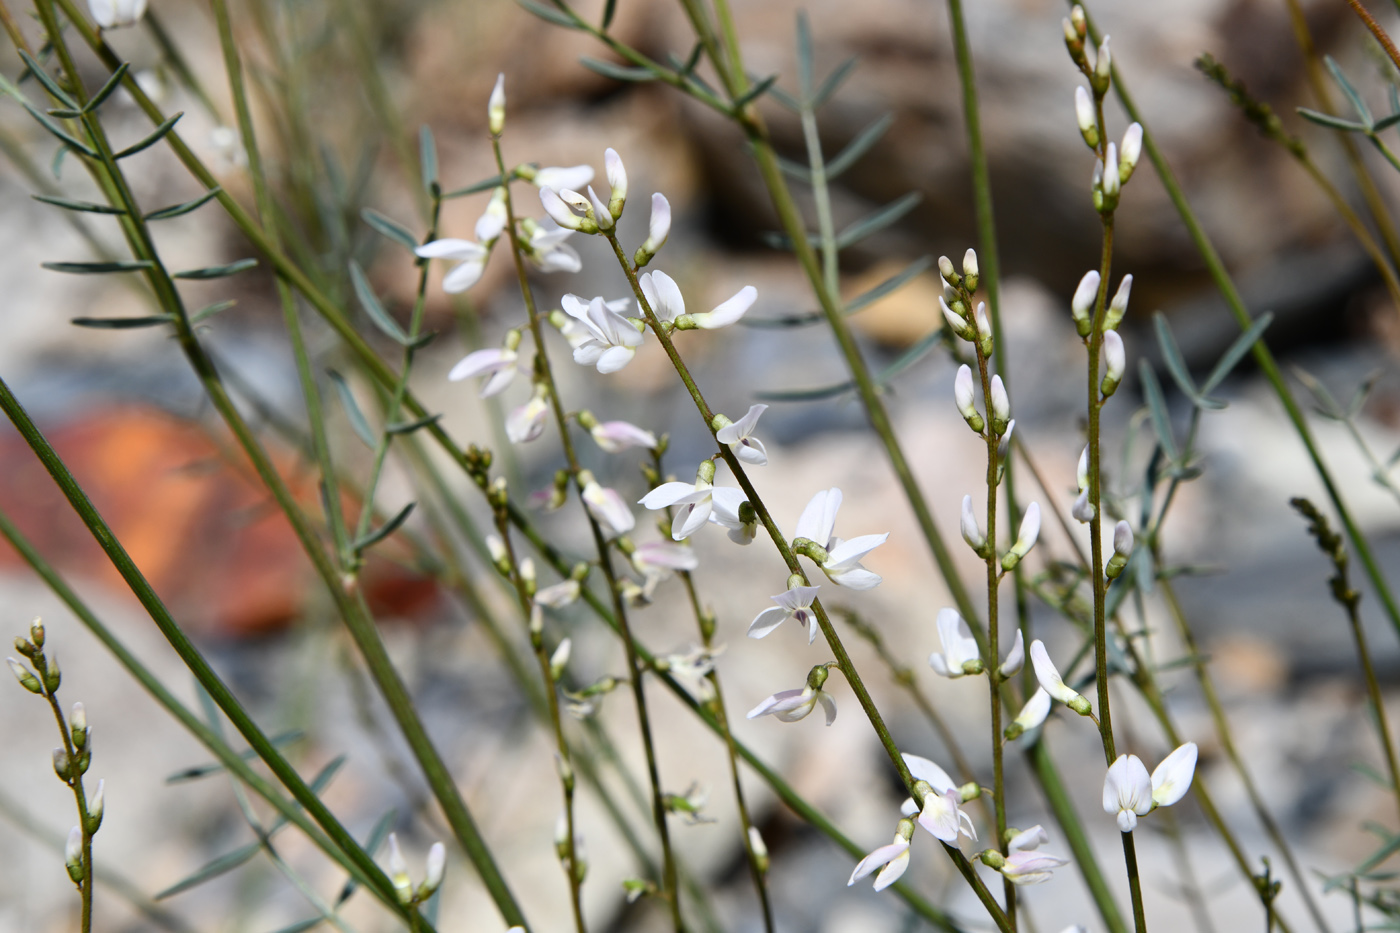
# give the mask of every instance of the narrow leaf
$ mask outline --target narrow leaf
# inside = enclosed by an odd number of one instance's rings
[[[220,773],[226,770],[222,763],[216,762],[195,766],[178,771],[166,777],[165,784],[176,784],[194,780]],[[300,730],[290,730],[270,737],[268,742],[275,747],[281,747],[302,739],[305,733]],[[258,757],[256,749],[248,749],[238,754],[241,760],[250,761]]]
[[[73,151],[70,146],[64,145],[60,145],[55,154],[50,165],[51,171],[55,179],[60,179],[62,163],[69,152]]]
[[[533,0],[517,0],[520,6],[535,16],[552,24],[571,29],[580,29],[581,27],[574,19],[559,11],[546,6]]]
[[[258,260],[254,258],[246,258],[226,265],[207,267],[173,273],[172,277],[177,279],[198,280],[204,280],[220,278],[230,276],[252,268],[258,265]]]
[[[629,67],[585,56],[580,58],[580,64],[596,73],[619,81],[639,83],[655,80],[657,76],[652,70],[644,67]]]
[[[430,195],[436,195],[438,191],[438,162],[435,141],[431,129],[426,123],[420,127],[420,161],[422,178],[424,186]]]
[[[892,125],[894,121],[893,115],[887,113],[872,123],[843,148],[841,152],[827,164],[827,177],[833,179],[842,174],[858,161],[874,144],[880,140]]]
[[[760,401],[785,402],[814,401],[831,398],[841,395],[853,389],[854,383],[848,380],[837,384],[808,389],[762,391],[756,392],[754,397]]]
[[[163,122],[146,137],[134,144],[114,154],[114,158],[119,160],[138,153],[154,145],[163,139],[173,128],[183,115],[183,112],[177,112]]]
[[[186,202],[154,211],[145,215],[145,220],[152,221],[175,218],[192,212],[218,196],[222,189],[216,186],[196,198]]]
[[[395,532],[407,519],[415,507],[417,502],[410,502],[383,525],[353,542],[351,546],[352,551],[358,554],[363,552]]]
[[[310,918],[279,929],[274,933],[305,933],[305,931],[313,929],[325,922],[325,918],[319,917]]]
[[[52,271],[74,274],[99,274],[140,271],[152,268],[154,264],[148,260],[120,260],[116,261],[92,262],[47,262],[41,263],[41,267]]]
[[[837,236],[836,243],[838,250],[844,249],[895,223],[915,208],[923,198],[919,192],[910,192],[876,212],[842,230]]]
[[[870,289],[858,295],[845,304],[847,314],[855,313],[898,289],[933,265],[932,256],[925,256],[911,263],[898,273]]]
[[[79,110],[80,106],[46,71],[40,64],[24,50],[20,48],[19,54],[26,65],[30,74],[56,99],[72,110]]]
[[[441,199],[447,200],[472,194],[498,187],[503,183],[503,176],[497,175],[471,185],[442,194]]]
[[[766,329],[791,328],[814,324],[822,320],[822,315],[817,312],[809,312],[804,314],[779,317],[760,317],[746,316],[739,321],[741,325],[755,328]]]
[[[77,326],[95,329],[136,329],[163,325],[174,322],[174,316],[167,314],[136,317],[101,318],[93,317],[80,317],[71,319],[70,323]]]
[[[809,101],[813,98],[813,57],[810,24],[805,11],[799,10],[796,17],[796,49],[799,83],[799,90],[802,100]]]
[[[1363,380],[1357,387],[1347,405],[1346,412],[1348,419],[1354,419],[1358,415],[1374,387],[1381,376],[1382,371],[1374,371]]]
[[[57,138],[75,150],[93,158],[98,158],[97,152],[93,149],[68,133],[49,118],[26,102],[21,105],[48,131]]]
[[[44,195],[31,195],[32,199],[69,210],[111,215],[122,215],[126,213],[125,209],[109,205],[68,199],[60,197]]]
[[[1326,66],[1365,124],[1369,126],[1374,122],[1371,112],[1357,90],[1347,78],[1335,60],[1329,55],[1324,57]]]
[[[780,75],[773,74],[752,85],[749,90],[733,101],[732,106],[733,111],[738,112],[772,88]]]
[[[220,313],[233,307],[238,303],[234,300],[225,300],[207,306],[199,310],[190,316],[190,320],[191,324],[198,324]]]
[[[397,435],[408,434],[437,423],[443,417],[442,413],[436,413],[411,422],[390,424],[386,428],[387,433]]]
[[[1179,452],[1172,433],[1169,417],[1160,384],[1153,368],[1148,360],[1143,358],[1140,362],[1140,377],[1144,395],[1159,442],[1168,460],[1174,463],[1179,460]]]
[[[683,77],[688,77],[694,72],[702,56],[704,47],[702,42],[697,41],[688,57],[685,61],[678,69],[678,74]]]
[[[82,113],[93,113],[117,90],[128,70],[130,64],[122,62],[100,89],[96,92],[83,109]]]
[[[768,89],[769,95],[787,109],[795,113],[799,113],[804,109],[801,101],[777,85],[773,85]]]
[[[361,212],[362,219],[370,226],[382,235],[403,245],[411,251],[416,249],[419,244],[418,239],[405,227],[389,217],[370,208],[364,208]]]
[[[899,357],[878,373],[875,380],[877,384],[883,386],[923,357],[937,344],[943,339],[944,331],[940,326],[934,330],[910,347]]]
[[[812,177],[809,167],[782,156],[776,156],[777,162],[783,173],[805,184],[810,184]]]
[[[213,860],[190,876],[154,895],[153,899],[157,901],[165,899],[195,887],[232,870],[247,862],[259,853],[264,845],[259,841],[247,844]]]
[[[1159,344],[1163,354],[1164,361],[1173,379],[1185,394],[1195,401],[1201,394],[1191,378],[1186,364],[1164,314],[1159,311],[1154,313],[1154,325]]]
[[[389,314],[375,294],[358,262],[352,259],[349,268],[353,288],[362,307],[375,325],[387,336],[401,345],[407,345],[410,341],[409,337]]]
[[[1304,107],[1297,107],[1297,112],[1301,117],[1316,124],[1349,132],[1364,131],[1368,129],[1366,125],[1327,114]]]
[[[350,387],[342,375],[331,369],[329,375],[336,388],[353,431],[372,451],[377,445],[376,436],[355,399]]]
[[[308,784],[308,788],[319,798],[321,795],[347,760],[347,756],[342,754],[338,756],[324,766]],[[267,833],[269,836],[286,826],[291,821],[284,815],[279,815],[276,821],[272,824]]]
[[[1379,133],[1399,123],[1400,123],[1400,112],[1396,112],[1376,122],[1372,128],[1372,132]],[[1392,84],[1391,91],[1395,92],[1395,88]]]
[[[397,810],[391,808],[382,815],[373,828],[364,848],[371,857],[376,856],[397,818]],[[348,901],[358,887],[358,883],[353,876],[348,878],[334,904],[338,908]]]
[[[605,32],[609,29],[616,12],[617,0],[606,0],[601,21],[601,29]]]
[[[852,74],[859,63],[859,56],[852,56],[830,73],[812,97],[809,106],[814,111],[819,109]]]
[[[1317,404],[1319,413],[1328,418],[1339,421],[1346,421],[1346,414],[1327,388],[1318,380],[1305,370],[1296,365],[1292,367],[1295,375],[1310,392]]]
[[[1266,312],[1258,317],[1246,331],[1242,334],[1228,347],[1202,385],[1200,390],[1203,394],[1213,391],[1229,374],[1234,368],[1253,347],[1273,320],[1273,312]]]

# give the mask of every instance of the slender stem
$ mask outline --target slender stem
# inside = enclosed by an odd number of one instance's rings
[[[82,880],[77,883],[81,902],[81,933],[91,933],[93,904],[93,868],[92,849],[93,829],[90,825],[87,799],[82,779],[86,767],[80,763],[80,757],[90,757],[90,748],[78,749],[75,745],[71,732],[54,690],[49,690],[45,666],[39,666],[40,678],[44,685],[44,696],[54,716],[68,763],[68,774],[63,779],[73,792],[79,819],[78,826],[81,836],[81,854]]]
[[[627,656],[630,684],[636,708],[652,794],[653,814],[663,854],[663,896],[667,901],[674,929],[679,933],[684,929],[682,917],[676,863],[670,840],[668,818],[645,694],[644,669],[639,660],[636,644],[630,630],[625,606],[612,564],[610,550],[600,524],[590,511],[585,508],[600,567],[612,598],[614,612]],[[580,467],[569,430],[568,419],[554,381],[538,311],[525,267],[523,251],[519,242],[512,197],[507,183],[504,198],[507,215],[506,231],[511,245],[519,287],[526,305],[528,321],[535,344],[537,375],[545,383],[571,477],[581,497],[584,493]],[[492,134],[492,144],[497,166],[502,178],[506,176],[499,135]]]
[[[1396,67],[1400,69],[1400,52],[1385,31],[1360,2],[1360,0],[1347,0],[1348,4],[1384,50]]]
[[[1127,871],[1132,903],[1135,929],[1140,932],[1146,930],[1145,914],[1133,832],[1120,833]]]

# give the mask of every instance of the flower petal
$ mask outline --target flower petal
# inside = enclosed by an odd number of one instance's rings
[[[487,373],[493,373],[501,369],[514,366],[516,361],[516,354],[497,348],[489,348],[475,351],[469,354],[452,367],[447,377],[449,381],[461,381]]]
[[[904,855],[908,852],[910,845],[908,841],[901,840],[894,843],[873,850],[858,862],[853,871],[848,882],[848,887],[858,880]]]
[[[438,258],[461,261],[472,259],[484,259],[488,255],[488,251],[478,243],[464,239],[452,238],[445,238],[432,241],[415,248],[414,252],[418,257],[433,259]]]
[[[635,357],[635,349],[630,346],[613,346],[604,351],[597,360],[596,367],[601,374],[608,374],[618,371],[626,366]]]
[[[789,613],[779,607],[770,607],[760,612],[751,623],[747,631],[747,636],[751,638],[763,638],[777,628],[789,617]]]
[[[841,492],[838,487],[816,493],[804,509],[797,523],[795,537],[807,538],[824,547],[830,539],[834,528],[835,517],[841,503]]]
[[[752,286],[745,286],[736,294],[709,312],[691,316],[697,326],[703,329],[715,329],[729,325],[739,320],[756,301],[758,291]]]
[[[842,542],[830,551],[826,567],[833,570],[853,565],[857,562],[866,554],[883,544],[889,537],[888,533],[863,535]]]
[[[1195,743],[1188,742],[1175,750],[1155,768],[1151,775],[1152,799],[1157,806],[1169,806],[1179,801],[1190,788],[1193,778],[1198,756],[1198,750]]]

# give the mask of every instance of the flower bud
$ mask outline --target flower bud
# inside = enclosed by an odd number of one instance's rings
[[[1100,284],[1100,273],[1094,269],[1084,275],[1076,289],[1071,304],[1072,314],[1078,334],[1082,337],[1087,337],[1092,327],[1092,314]]]
[[[966,320],[957,314],[949,305],[943,296],[938,297],[939,306],[950,330],[961,339],[972,341],[976,339],[976,334],[969,326]]]
[[[1133,275],[1129,274],[1124,276],[1110,304],[1105,316],[1104,327],[1106,331],[1115,330],[1125,315],[1128,306],[1133,279]]]
[[[1081,39],[1087,37],[1087,17],[1082,5],[1077,4],[1072,7],[1071,12],[1070,20],[1076,33]]]
[[[70,719],[70,730],[73,743],[76,748],[81,749],[86,746],[88,738],[88,728],[84,705],[80,702],[74,702]]]
[[[30,635],[30,640],[37,649],[43,649],[46,638],[45,628],[40,618],[36,618],[31,622]]]
[[[987,314],[985,302],[979,302],[976,307],[974,319],[978,334],[978,347],[983,357],[991,357],[993,350],[993,332]]]
[[[1082,68],[1084,60],[1084,46],[1082,38],[1079,36],[1070,20],[1066,18],[1062,20],[1063,31],[1066,47],[1073,61]]]
[[[975,292],[979,283],[979,266],[975,249],[969,248],[964,255],[963,268],[964,282],[966,289],[970,294]]]
[[[577,198],[577,194],[566,189],[557,190],[545,187],[540,189],[540,200],[545,211],[559,226],[582,233],[593,234],[598,232],[598,225],[593,219],[575,212],[573,206],[578,203],[572,199],[566,199],[566,194]],[[585,198],[583,207],[588,205]]]
[[[109,29],[133,26],[145,15],[148,0],[89,0],[89,10],[96,24],[102,29]]]
[[[527,596],[533,596],[537,589],[537,573],[533,558],[526,557],[519,563],[519,575],[521,584]]]
[[[1092,79],[1096,93],[1100,95],[1106,94],[1110,85],[1112,64],[1109,43],[1109,37],[1105,35],[1098,48],[1094,70],[1094,74]]]
[[[566,637],[558,645],[549,660],[551,679],[556,681],[560,679],[571,657],[571,639]]]
[[[505,117],[504,73],[499,73],[488,103],[488,122],[489,132],[494,136],[498,136],[503,132]]]
[[[592,216],[599,230],[610,230],[614,225],[614,218],[609,207],[596,193],[590,184],[587,189],[587,196],[592,209]]]
[[[992,375],[990,382],[990,389],[992,432],[999,436],[1006,430],[1010,417],[1010,401],[1003,382],[999,375]]]
[[[68,784],[72,771],[70,759],[66,751],[62,748],[55,747],[52,753],[52,761],[54,770],[59,779]]]
[[[770,863],[769,854],[764,841],[757,827],[751,825],[747,831],[750,852],[760,875],[765,875],[769,869]]]
[[[509,555],[501,538],[494,534],[487,534],[485,541],[492,563],[502,575],[509,576],[511,569]]]
[[[61,674],[56,657],[50,656],[45,659],[45,663],[41,670],[42,677],[45,689],[51,695],[57,692],[61,683]]]
[[[938,263],[941,276],[950,286],[956,288],[962,284],[962,279],[956,271],[952,262],[947,256],[940,256]]]
[[[85,879],[82,850],[83,846],[83,835],[80,827],[74,826],[70,830],[65,847],[65,866],[70,878],[75,884],[82,885]]]
[[[95,834],[100,827],[103,818],[105,806],[105,780],[99,780],[97,788],[87,807],[88,818],[87,823],[87,830],[89,834]]]
[[[1051,697],[1043,687],[1039,687],[1026,703],[1020,712],[1004,732],[1004,736],[1007,741],[1014,740],[1024,733],[1029,731],[1041,725],[1048,716],[1051,706]]]
[[[667,199],[661,193],[653,193],[652,198],[648,237],[634,255],[633,260],[638,269],[647,265],[668,239],[672,219],[671,208]]]
[[[628,191],[628,181],[625,167],[618,153],[612,147],[605,150],[605,172],[610,185],[610,197],[607,210],[611,218],[615,220],[622,215]]]
[[[1096,111],[1088,90],[1082,86],[1077,86],[1075,93],[1075,106],[1077,122],[1082,136],[1086,144],[1092,149],[1097,150],[1099,139]]]
[[[980,434],[985,426],[983,418],[977,411],[974,404],[974,393],[972,375],[970,367],[965,364],[959,368],[955,381],[954,389],[955,403],[960,413],[973,431]]]
[[[32,693],[39,695],[43,695],[43,686],[37,677],[18,661],[13,658],[7,658],[7,662],[21,686]]]
[[[985,538],[980,529],[974,513],[971,495],[965,495],[962,502],[960,527],[963,538],[976,554],[982,555],[986,542]]]
[[[988,867],[999,871],[1006,863],[1005,856],[995,849],[986,849],[978,855],[979,860]]]
[[[1108,210],[1115,206],[1121,186],[1117,148],[1115,143],[1110,142],[1107,147],[1106,158],[1104,165],[1100,187],[1103,197],[1104,210]]]
[[[1086,490],[1088,486],[1088,479],[1090,462],[1089,451],[1089,445],[1086,444],[1082,451],[1077,463],[1076,472],[1077,487],[1081,490]]]
[[[412,904],[414,895],[411,879],[408,873],[408,867],[401,850],[395,833],[390,833],[388,838],[390,851],[388,860],[389,874],[396,896],[402,905]]]
[[[1071,517],[1082,523],[1087,523],[1094,520],[1096,511],[1089,498],[1089,492],[1087,488],[1079,493],[1074,502],[1071,509]]]
[[[1101,390],[1105,398],[1110,397],[1121,383],[1126,369],[1126,361],[1124,345],[1121,337],[1116,331],[1108,330],[1103,334],[1103,352],[1105,367],[1105,373],[1101,383]]]
[[[425,901],[435,893],[441,885],[445,875],[446,848],[441,841],[434,843],[430,848],[426,861],[424,882],[420,885],[417,896],[420,901]]]
[[[1127,521],[1119,521],[1115,527],[1114,538],[1114,553],[1105,567],[1105,574],[1109,579],[1113,579],[1120,575],[1126,566],[1134,548],[1134,537],[1131,527]]]
[[[1143,138],[1143,129],[1140,123],[1134,122],[1126,130],[1120,147],[1119,172],[1121,183],[1127,183],[1134,171],[1140,157]]]
[[[1041,526],[1041,517],[1040,508],[1037,502],[1030,502],[1023,517],[1017,540],[1010,551],[1003,557],[1002,564],[1004,569],[1011,570],[1023,559],[1034,546],[1038,538]]]

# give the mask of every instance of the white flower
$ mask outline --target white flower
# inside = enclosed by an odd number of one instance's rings
[[[546,417],[549,411],[547,388],[541,385],[536,387],[528,401],[510,412],[505,421],[505,428],[508,439],[513,443],[519,444],[535,440],[543,433]]]
[[[943,792],[956,790],[957,786],[949,774],[933,761],[922,757],[907,753],[902,753],[902,757],[912,776],[917,780],[926,782],[936,790]],[[919,811],[913,799],[906,799],[901,809],[907,816]]]
[[[596,193],[590,184],[587,188],[587,197],[592,209],[592,217],[600,230],[607,230],[613,228],[615,219],[608,205]]]
[[[695,327],[703,329],[715,329],[732,324],[739,320],[756,301],[758,291],[752,286],[745,286],[729,299],[715,307],[712,311],[689,315]]]
[[[643,336],[630,322],[608,306],[600,296],[586,303],[576,295],[566,294],[560,301],[564,311],[587,328],[590,336],[578,344],[573,353],[575,361],[583,365],[595,365],[599,372],[605,374],[615,372],[627,365],[635,354],[635,348],[642,343]]]
[[[1175,750],[1157,766],[1151,774],[1152,798],[1154,806],[1169,806],[1180,800],[1191,786],[1197,761],[1198,751],[1196,744],[1188,742]]]
[[[548,216],[560,226],[572,230],[591,234],[598,232],[598,225],[591,216],[593,207],[587,198],[568,188],[540,187],[541,204]]]
[[[762,638],[768,634],[788,619],[794,619],[799,625],[808,627],[809,644],[813,644],[818,628],[818,624],[815,612],[810,608],[820,587],[799,585],[771,598],[778,606],[768,608],[760,612],[751,623],[747,633],[749,638]]]
[[[1126,368],[1126,360],[1125,349],[1122,338],[1117,331],[1109,330],[1103,334],[1103,349],[1105,365],[1105,381],[1111,380],[1115,385],[1121,382]]]
[[[862,557],[885,542],[889,533],[861,536],[845,541],[833,535],[835,518],[843,498],[839,487],[817,493],[808,504],[798,520],[795,538],[805,538],[816,543],[827,552],[826,560],[820,563],[821,568],[831,582],[857,590],[868,590],[880,584],[881,577],[859,564]]]
[[[1092,270],[1084,275],[1076,289],[1071,302],[1072,315],[1077,324],[1081,336],[1088,336],[1092,310],[1100,285],[1100,273],[1096,270]]]
[[[561,609],[573,603],[579,598],[581,591],[581,585],[579,581],[572,579],[568,579],[540,590],[536,593],[534,598],[536,603],[554,609]]]
[[[946,844],[955,845],[960,832],[975,840],[977,836],[969,815],[960,808],[961,796],[956,788],[950,787],[942,790],[935,788],[925,795],[923,806],[917,819],[918,825]]]
[[[1025,655],[1023,632],[1017,628],[1014,638],[1012,647],[999,667],[997,672],[1003,677],[1009,677],[1019,672],[1024,663]]]
[[[1107,160],[1104,167],[1101,185],[1102,194],[1106,197],[1112,197],[1119,193],[1121,186],[1121,180],[1119,172],[1119,163],[1116,143],[1109,142],[1106,151]]]
[[[89,0],[89,10],[94,20],[101,29],[119,28],[135,25],[145,15],[148,0]]]
[[[1041,515],[1040,508],[1037,502],[1031,502],[1028,506],[1022,520],[1017,539],[1010,551],[1003,556],[1002,563],[1003,568],[1009,570],[1015,567],[1035,545],[1041,528]]]
[[[536,170],[530,181],[538,188],[559,190],[564,189],[577,190],[585,187],[594,179],[594,169],[588,165],[579,165],[570,167],[544,167]]]
[[[678,286],[672,278],[659,269],[639,276],[639,283],[647,303],[658,320],[672,323],[676,318],[685,313],[684,299]]]
[[[547,217],[544,223],[528,220],[522,224],[527,234],[521,246],[526,256],[537,268],[546,273],[559,272],[577,273],[583,268],[578,252],[564,242],[574,231],[561,227]]]
[[[985,423],[981,415],[977,412],[974,401],[974,391],[972,374],[969,366],[965,364],[959,368],[955,378],[954,391],[955,405],[972,430],[979,433],[983,430]]]
[[[649,577],[655,574],[665,574],[677,570],[694,570],[698,565],[698,560],[693,549],[685,545],[678,545],[663,541],[647,542],[637,547],[629,557],[634,569],[645,577]]]
[[[741,507],[748,502],[746,495],[739,488],[716,488],[708,521],[726,528],[729,539],[738,544],[746,546],[752,543],[757,533],[757,515],[753,512],[747,522],[741,513]]]
[[[909,854],[913,825],[909,820],[902,820],[891,844],[880,847],[866,855],[855,867],[848,881],[848,886],[852,885],[858,880],[880,868],[874,884],[874,890],[881,891],[898,881],[908,868],[909,862]]]
[[[696,483],[670,482],[664,483],[647,493],[638,503],[650,510],[659,510],[675,506],[681,506],[673,518],[671,531],[673,540],[679,541],[689,537],[701,528],[708,519],[712,506],[715,487],[705,479],[697,478]]]
[[[1002,379],[999,375],[993,375],[990,381],[991,411],[994,424],[1003,424],[1010,420],[1010,405],[1009,398]]]
[[[468,240],[452,238],[446,238],[432,241],[416,248],[414,253],[419,257],[431,259],[441,258],[458,262],[444,277],[442,285],[444,292],[451,294],[461,293],[475,285],[482,276],[490,252],[486,247]]]
[[[444,844],[439,841],[431,846],[427,856],[425,870],[425,879],[420,890],[420,897],[428,897],[440,887],[445,875],[446,859],[446,850]]]
[[[1050,659],[1042,641],[1037,639],[1031,643],[1030,654],[1037,679],[1040,685],[1052,698],[1060,701],[1082,715],[1087,715],[1090,710],[1090,706],[1087,700],[1065,684],[1056,667]]]
[[[484,212],[478,219],[474,231],[479,242],[488,251],[504,230],[508,221],[508,213],[506,207],[506,198],[507,192],[504,186],[495,188]]]
[[[930,655],[928,662],[935,673],[950,679],[955,679],[970,673],[980,673],[983,669],[978,646],[966,622],[955,609],[943,608],[938,614],[936,623],[940,638],[941,650]]]
[[[1151,780],[1145,767],[1136,755],[1122,755],[1108,768],[1103,789],[1103,805],[1105,812],[1115,816],[1120,831],[1125,833],[1133,831],[1137,823],[1137,817],[1146,815],[1153,807],[1153,789]]]
[[[653,432],[647,431],[626,421],[615,420],[596,424],[590,429],[590,434],[601,450],[610,453],[617,453],[633,447],[656,448],[657,439]]]
[[[1043,687],[1038,687],[1034,693],[1005,731],[1005,738],[1009,741],[1041,725],[1046,719],[1051,708],[1052,701],[1050,696]]]
[[[755,404],[749,408],[748,412],[738,421],[720,428],[716,433],[716,440],[727,445],[735,456],[742,461],[754,465],[763,465],[767,463],[766,450],[761,441],[751,436],[761,415],[767,408],[767,404]]]
[[[634,256],[634,262],[639,268],[646,265],[665,243],[668,237],[671,224],[671,210],[668,200],[660,193],[654,193],[652,197],[648,236]]]
[[[1130,298],[1133,276],[1130,274],[1123,277],[1106,313],[1104,325],[1107,330],[1113,330],[1118,326],[1126,312],[1128,303]]]
[[[822,706],[826,717],[826,724],[830,727],[836,716],[836,705],[832,696],[819,687],[813,687],[810,683],[803,688],[780,691],[770,696],[746,714],[746,718],[752,719],[765,715],[772,715],[780,721],[787,723],[798,721],[808,716],[819,702]]]
[[[518,354],[515,349],[501,348],[489,348],[472,352],[457,363],[449,372],[448,377],[449,381],[461,381],[483,375],[490,375],[482,387],[480,395],[484,398],[498,394],[511,383],[519,371]]]
[[[613,535],[626,533],[634,527],[635,519],[622,497],[613,489],[600,486],[588,471],[581,471],[579,477],[583,485],[581,496],[591,515],[603,526],[605,531],[611,531]]]
[[[1037,884],[1049,880],[1053,869],[1068,864],[1068,860],[1045,853],[1033,851],[1048,841],[1048,836],[1042,826],[1038,825],[1019,833],[1008,842],[1008,854],[1000,871],[1006,879],[1017,885]]]

